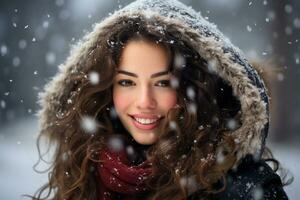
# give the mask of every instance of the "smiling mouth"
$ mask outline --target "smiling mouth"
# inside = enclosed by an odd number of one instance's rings
[[[151,124],[156,123],[159,119],[160,118],[156,119],[152,119],[138,118],[133,117],[133,119],[137,121],[138,123],[146,125],[147,124]]]
[[[136,117],[129,115],[131,118],[133,122],[133,124],[136,128],[144,130],[150,130],[154,129],[158,126],[160,122],[163,117],[155,118],[149,119],[151,118],[144,118]]]

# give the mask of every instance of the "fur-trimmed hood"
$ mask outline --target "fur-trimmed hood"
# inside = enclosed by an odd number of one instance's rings
[[[40,121],[40,128],[42,132],[47,132],[49,127],[57,120],[57,115],[61,110],[66,101],[69,97],[74,84],[70,79],[70,74],[79,73],[84,66],[80,64],[89,54],[94,47],[98,40],[102,38],[111,31],[114,26],[132,18],[142,17],[147,23],[147,20],[155,21],[155,26],[163,28],[166,24],[173,29],[175,29],[182,34],[182,40],[190,45],[207,61],[213,63],[213,71],[231,85],[234,96],[240,101],[241,107],[241,118],[242,126],[232,133],[235,139],[238,150],[238,160],[248,154],[252,154],[260,157],[263,151],[268,130],[269,119],[268,98],[264,84],[256,71],[246,59],[239,49],[232,45],[230,41],[219,31],[215,25],[208,22],[197,12],[176,0],[137,0],[95,25],[93,30],[88,34],[84,38],[78,45],[74,47],[65,63],[60,66],[57,74],[46,86],[44,92],[41,93],[39,102],[42,107],[38,114]]]

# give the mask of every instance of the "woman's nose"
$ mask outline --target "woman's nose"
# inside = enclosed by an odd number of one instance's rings
[[[151,89],[147,88],[143,88],[142,90],[141,88],[139,95],[138,93],[136,97],[137,101],[137,107],[140,109],[152,109],[156,108],[157,104],[156,100]]]

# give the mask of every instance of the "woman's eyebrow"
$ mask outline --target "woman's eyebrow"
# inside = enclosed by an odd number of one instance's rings
[[[170,73],[170,71],[166,70],[168,71],[164,71],[152,74],[151,77],[151,78],[155,78],[161,76],[166,75]]]
[[[150,78],[155,78],[161,76],[166,75],[170,73],[171,72],[167,70],[167,71],[158,72],[151,75]],[[117,73],[119,73],[134,77],[138,77],[138,75],[134,73],[123,70],[118,70]]]
[[[125,74],[126,75],[134,77],[138,77],[136,73],[135,75],[134,73],[122,70],[118,70],[117,73]]]

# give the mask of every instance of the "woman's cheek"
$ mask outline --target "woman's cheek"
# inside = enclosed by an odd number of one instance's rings
[[[121,110],[125,109],[128,105],[129,103],[130,105],[130,94],[129,96],[126,92],[116,89],[113,94],[113,99],[114,105],[116,109],[117,110]]]
[[[166,93],[162,98],[161,102],[160,100],[162,106],[166,109],[168,110],[174,107],[177,103],[177,95],[175,91],[173,91]]]

